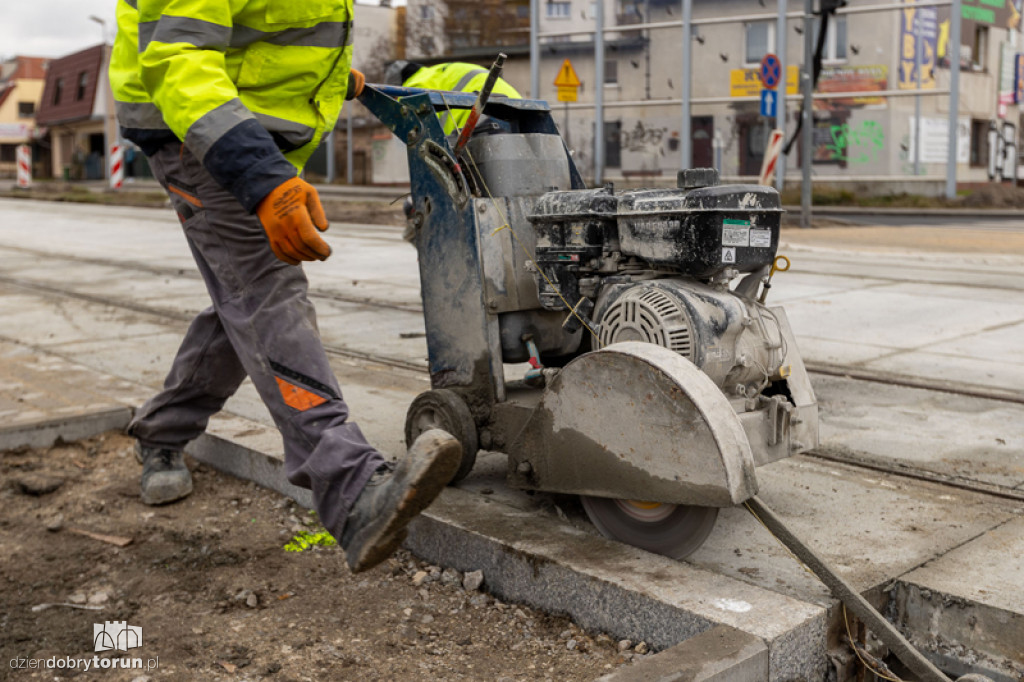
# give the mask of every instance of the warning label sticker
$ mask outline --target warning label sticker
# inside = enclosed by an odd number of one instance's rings
[[[723,247],[722,252],[722,263],[732,264],[736,263],[736,247]]]
[[[724,219],[723,223],[722,246],[741,246],[745,247],[750,245],[750,225],[749,221],[733,219]]]
[[[749,230],[749,244],[752,247],[767,248],[771,247],[771,230],[766,228],[762,229],[754,228]]]

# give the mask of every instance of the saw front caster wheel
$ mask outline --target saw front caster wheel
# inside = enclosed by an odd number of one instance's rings
[[[433,428],[441,429],[452,435],[462,445],[462,457],[460,466],[450,483],[454,484],[465,478],[471,471],[475,463],[478,446],[478,437],[476,425],[468,407],[462,398],[455,392],[447,389],[434,389],[422,393],[415,398],[408,410],[405,425],[406,444],[410,445],[422,433]]]

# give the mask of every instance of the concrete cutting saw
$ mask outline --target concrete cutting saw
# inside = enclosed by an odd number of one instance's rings
[[[461,440],[464,456],[456,481],[470,474],[479,448],[508,454],[508,482],[517,488],[579,495],[587,515],[604,536],[679,559],[699,548],[711,531],[720,508],[744,503],[757,493],[756,467],[817,445],[817,405],[784,310],[764,304],[773,273],[789,266],[777,253],[782,209],[775,189],[754,185],[720,185],[714,169],[681,170],[676,188],[617,191],[610,185],[587,189],[553,121],[547,102],[369,85],[359,100],[407,145],[412,196],[407,204],[410,237],[418,252],[432,389],[419,395],[409,407],[405,428],[408,442],[430,427],[442,427]],[[481,120],[462,144],[444,135],[437,114],[476,107]]]

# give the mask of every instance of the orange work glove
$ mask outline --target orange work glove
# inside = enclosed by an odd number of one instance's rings
[[[348,80],[348,86],[346,94],[346,100],[351,100],[361,95],[363,91],[365,83],[365,77],[363,72],[351,67]]]
[[[296,265],[301,261],[324,260],[332,253],[330,247],[319,235],[316,230],[325,231],[329,225],[315,187],[298,177],[294,177],[282,183],[268,194],[258,205],[256,212],[266,232],[272,250],[279,259],[291,265]]]

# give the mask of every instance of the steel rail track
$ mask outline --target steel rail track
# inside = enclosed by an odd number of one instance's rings
[[[917,377],[876,370],[829,363],[805,362],[809,373],[849,378],[911,388],[917,388],[1018,404],[1024,404],[1024,392],[944,380]],[[27,280],[0,275],[0,282],[76,298],[102,304],[189,321],[191,316],[180,312],[91,294],[86,294],[69,289]],[[107,267],[120,267],[161,276],[185,277],[195,280],[201,279],[197,272],[133,261],[127,261],[60,254],[46,254],[36,250],[19,247],[4,246],[0,248],[50,258],[58,258],[72,262]],[[422,304],[402,303],[329,291],[310,289],[310,298],[418,314],[422,314]],[[339,346],[330,346],[329,353],[417,371],[425,371],[424,365],[386,356],[379,356]]]
[[[813,450],[802,454],[812,458],[911,479],[933,483],[1024,503],[1024,490],[973,480],[877,459],[867,456]],[[955,383],[852,369],[847,367],[808,363],[808,371],[816,373],[982,398],[1024,404],[1024,396],[1010,391],[960,385]],[[0,284],[31,291],[50,298],[73,299],[186,323],[191,321],[192,314],[100,295],[79,292],[56,286],[0,275]],[[426,364],[331,344],[324,344],[327,354],[370,364],[386,366],[419,374],[426,374]]]
[[[54,286],[0,275],[0,283],[53,297],[68,298],[126,310],[187,323],[193,319],[194,315],[179,311],[122,300],[110,297],[73,291]],[[427,370],[426,364],[413,362],[400,358],[369,353],[338,345],[323,344],[328,354],[411,371],[424,374]]]

